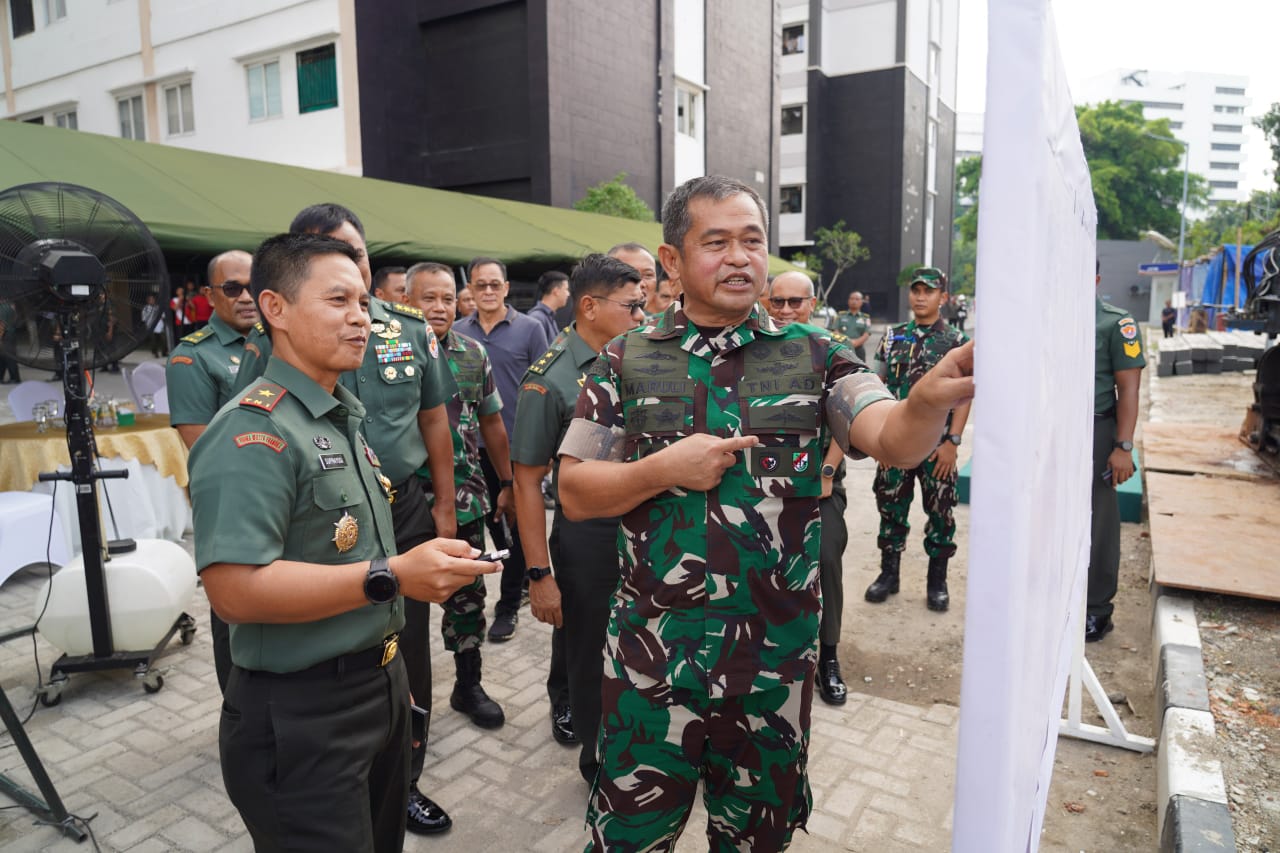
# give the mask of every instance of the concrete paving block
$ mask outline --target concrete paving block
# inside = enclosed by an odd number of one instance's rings
[[[1162,717],[1168,708],[1175,707],[1204,711],[1210,711],[1209,701],[1201,651],[1199,647],[1165,644],[1160,650],[1156,680],[1158,711]]]
[[[1225,805],[1227,801],[1220,763],[1215,756],[1215,731],[1213,717],[1209,712],[1170,707],[1165,713],[1162,725],[1157,765],[1159,826],[1164,826],[1166,809],[1172,797],[1180,795]]]
[[[1153,648],[1153,660],[1158,661],[1160,648],[1164,645],[1169,644],[1200,648],[1201,644],[1197,618],[1192,600],[1180,596],[1168,594],[1159,594],[1154,605],[1152,638]]]
[[[1160,853],[1233,853],[1236,849],[1231,814],[1225,804],[1200,800],[1192,797],[1174,796],[1165,813],[1161,829]]]

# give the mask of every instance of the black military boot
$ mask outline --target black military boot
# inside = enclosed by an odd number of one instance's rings
[[[481,685],[481,661],[479,648],[455,653],[456,680],[449,704],[453,709],[468,715],[474,724],[482,728],[498,728],[504,725],[505,719],[504,713],[500,706],[488,696]]]
[[[877,603],[884,602],[890,594],[896,594],[899,590],[899,574],[900,552],[891,550],[883,550],[882,554],[880,575],[867,589],[865,593],[865,598],[868,602]]]
[[[930,558],[928,566],[927,583],[927,607],[931,610],[941,612],[947,611],[949,604],[949,595],[946,580],[949,557],[936,556]]]

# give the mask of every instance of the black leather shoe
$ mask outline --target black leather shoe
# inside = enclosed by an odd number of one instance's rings
[[[1086,616],[1085,637],[1086,642],[1097,642],[1104,638],[1114,627],[1110,616],[1099,617],[1088,615]]]
[[[518,619],[518,613],[503,614],[495,614],[493,622],[488,633],[488,639],[492,642],[505,642],[512,639]]]
[[[442,808],[424,795],[415,786],[410,788],[406,827],[409,832],[422,835],[438,834],[448,831],[452,825],[451,819]]]
[[[817,678],[820,694],[823,700],[829,704],[836,705],[841,705],[845,703],[847,698],[847,688],[842,679],[840,667],[837,660],[819,661]]]
[[[572,745],[577,744],[579,740],[574,730],[571,709],[568,704],[553,706],[551,712],[551,727],[554,740],[563,745]]]

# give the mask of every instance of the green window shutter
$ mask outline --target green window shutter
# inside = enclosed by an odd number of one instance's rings
[[[297,74],[299,105],[300,114],[338,107],[335,47],[332,43],[322,47],[297,53]]]

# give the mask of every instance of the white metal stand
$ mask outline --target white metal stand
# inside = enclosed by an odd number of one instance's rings
[[[1068,718],[1060,721],[1059,736],[1067,736],[1139,752],[1151,752],[1156,742],[1151,738],[1137,735],[1128,732],[1090,665],[1084,656],[1084,615],[1082,607],[1079,621],[1068,688]],[[1087,689],[1095,705],[1106,723],[1106,727],[1081,723],[1082,696],[1080,687],[1082,682]]]

